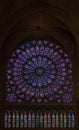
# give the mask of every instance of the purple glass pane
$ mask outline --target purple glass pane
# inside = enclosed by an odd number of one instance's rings
[[[72,102],[73,99],[72,94],[73,89],[72,76],[72,64],[71,60],[68,56],[68,55],[63,48],[59,44],[54,42],[54,43],[47,41],[43,41],[39,40],[37,41],[33,41],[25,43],[18,47],[14,53],[11,56],[7,65],[7,80],[6,84],[9,86],[6,88],[7,94],[7,101],[12,102],[29,102],[27,101],[34,102],[60,102],[58,103],[62,102],[67,103]]]

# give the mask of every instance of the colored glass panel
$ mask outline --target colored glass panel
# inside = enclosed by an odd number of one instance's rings
[[[23,127],[24,125],[24,116],[23,112],[21,113],[20,114],[20,127]]]
[[[65,111],[64,113],[64,127],[68,126],[67,125],[67,115]]]
[[[75,115],[73,111],[71,110],[68,114],[68,127],[72,127],[73,129],[75,126]]]
[[[13,112],[12,115],[12,127],[16,127],[16,112]]]
[[[7,67],[7,76],[6,89],[7,95],[6,100],[11,103],[14,102],[29,102],[27,101],[34,102],[56,102],[61,103],[59,102],[69,103],[73,101],[72,90],[73,90],[72,71],[72,62],[70,58],[66,52],[65,51],[63,47],[56,42],[52,43],[54,42],[45,41],[37,40],[34,45],[34,41],[27,42],[22,45],[19,46],[11,56],[8,62]]]
[[[20,127],[20,123],[19,114],[16,110],[16,126],[17,128]]]
[[[5,128],[9,126],[8,125],[7,121],[8,117],[7,112],[5,112],[4,119],[4,126]]]
[[[27,118],[27,114],[28,113],[24,112],[24,127],[27,127],[28,119],[27,120],[28,116]]]
[[[68,127],[71,127],[71,122],[72,124],[71,119],[71,115],[72,114],[68,113]]]
[[[54,129],[55,125],[55,113],[53,113],[52,116],[52,126]]]
[[[75,126],[75,116],[73,111],[71,117],[72,115],[72,128],[76,127]]]
[[[48,113],[48,128],[52,127],[51,126],[51,115],[52,114]]]
[[[59,127],[59,115],[60,114],[56,113],[56,127]]]
[[[63,112],[61,112],[60,115],[60,127],[63,127]]]
[[[8,126],[10,129],[11,125],[11,113],[9,113],[8,116]]]
[[[11,115],[10,111],[6,111],[5,113],[5,117],[4,121],[5,123],[5,127],[6,127],[10,128],[11,126]]]
[[[32,121],[31,117],[31,113],[28,113],[28,127],[31,127]]]
[[[43,127],[43,113],[40,113],[40,127]]]
[[[23,110],[21,111],[16,111],[16,110],[12,112],[11,112],[8,110],[5,111],[4,120],[4,127],[7,128],[13,128],[11,127],[18,128],[38,128],[36,127],[41,128],[59,128],[57,127],[64,128],[74,128],[75,126],[75,115],[73,111],[71,110],[68,112],[67,112],[64,110],[57,112],[59,111],[52,111],[51,113],[48,111],[44,113],[40,111],[42,110],[36,112],[32,111],[32,110],[28,112]]]
[[[44,127],[46,128],[48,124],[47,119],[47,113],[44,113]]]
[[[40,114],[36,113],[36,127],[37,127],[41,126],[38,124],[40,124],[40,120],[39,115]]]
[[[35,113],[32,113],[32,126],[34,129],[35,125]]]

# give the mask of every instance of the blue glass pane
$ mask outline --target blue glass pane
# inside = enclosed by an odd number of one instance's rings
[[[56,42],[53,43],[53,42],[37,40],[38,41],[33,41],[27,42],[19,46],[11,56],[8,62],[7,67],[7,80],[6,84],[8,85],[8,89],[6,86],[7,97],[7,101],[10,102],[29,102],[27,101],[34,102],[58,102],[69,103],[73,101],[72,91],[73,91],[72,71],[72,62],[68,55],[65,51],[63,47]],[[23,93],[24,96],[20,97],[21,93]],[[16,90],[21,89],[18,91]],[[13,88],[11,87],[14,86]],[[42,94],[41,92],[42,89]]]

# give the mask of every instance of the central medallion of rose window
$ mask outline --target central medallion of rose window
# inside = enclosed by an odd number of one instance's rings
[[[41,76],[44,74],[44,69],[40,67],[38,69],[37,67],[35,71],[36,75]]]

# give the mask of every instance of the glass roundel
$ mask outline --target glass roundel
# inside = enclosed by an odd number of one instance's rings
[[[72,102],[73,98],[72,93],[73,89],[72,74],[72,62],[68,55],[65,51],[58,43],[47,41],[43,41],[37,40],[39,41],[33,41],[27,42],[19,46],[11,56],[8,62],[7,67],[7,75],[6,90],[7,92],[6,97],[7,101],[11,103],[14,102],[39,102],[37,103],[44,102],[59,102],[68,103]]]

